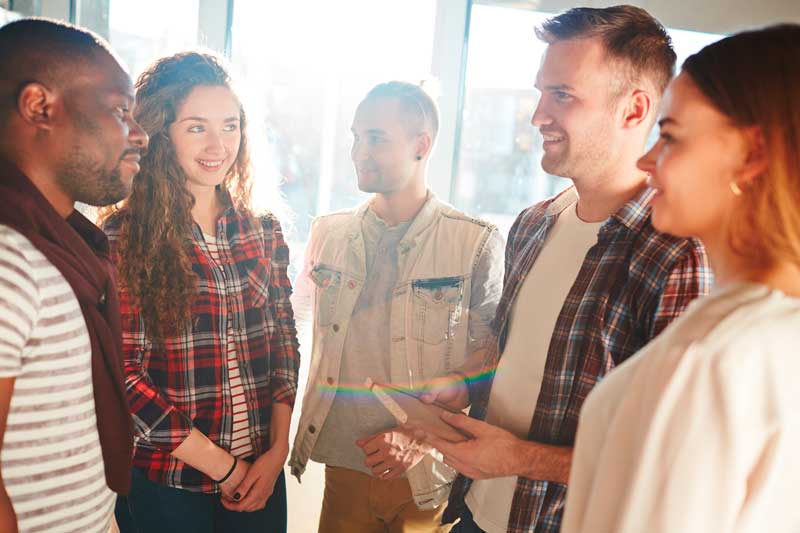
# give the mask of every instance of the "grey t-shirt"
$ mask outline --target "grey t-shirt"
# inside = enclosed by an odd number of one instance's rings
[[[376,381],[390,382],[389,356],[390,344],[389,326],[392,294],[398,278],[398,245],[411,224],[409,220],[391,228],[369,208],[362,221],[362,233],[365,247],[367,270],[365,282],[354,309],[344,344],[339,378],[340,386],[314,448],[312,459],[326,464],[371,473],[364,463],[364,454],[354,441],[397,426],[394,418],[370,393],[362,392],[364,380],[369,377]]]
[[[354,309],[344,344],[339,378],[340,386],[311,455],[312,460],[332,466],[342,467],[371,474],[371,470],[364,465],[364,454],[354,441],[395,427],[397,423],[388,411],[370,393],[362,392],[364,380],[369,377],[375,381],[390,382],[390,320],[392,295],[398,279],[398,246],[413,221],[409,221],[390,227],[369,208],[362,222],[362,231],[365,247],[367,271],[365,282]],[[494,230],[484,249],[473,274],[470,307],[468,351],[477,348],[489,334],[489,329],[502,288],[503,251],[504,243],[498,232]]]

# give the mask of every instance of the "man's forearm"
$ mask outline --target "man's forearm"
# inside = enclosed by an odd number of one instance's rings
[[[564,484],[568,483],[573,451],[572,447],[553,446],[530,441],[520,441],[516,472],[518,476],[533,480],[549,481]]]

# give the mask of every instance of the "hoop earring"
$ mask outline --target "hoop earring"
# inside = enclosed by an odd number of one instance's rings
[[[736,182],[734,181],[733,181],[729,183],[730,188],[732,192],[735,196],[742,196],[743,192]]]

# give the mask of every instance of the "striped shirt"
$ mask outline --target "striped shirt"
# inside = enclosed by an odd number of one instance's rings
[[[228,338],[227,349],[227,363],[228,375],[231,393],[231,409],[233,413],[232,434],[230,438],[230,453],[237,457],[247,457],[253,453],[253,447],[250,439],[248,418],[245,393],[241,379],[233,330],[232,317],[228,314],[227,319]],[[203,234],[211,258],[220,269],[222,264],[216,238],[205,233]]]
[[[0,378],[15,378],[0,459],[3,482],[15,510],[20,532],[104,532],[108,530],[115,497],[107,486],[95,415],[91,367],[91,350],[89,334],[77,299],[65,278],[28,239],[9,227],[0,225]]]
[[[548,347],[544,371],[527,437],[531,441],[560,446],[570,446],[574,444],[580,410],[588,394],[601,379],[645,345],[682,313],[694,298],[709,293],[712,277],[704,248],[697,240],[674,237],[657,232],[652,225],[650,201],[654,193],[653,189],[645,189],[602,224],[596,244],[589,249],[559,313]],[[519,327],[537,316],[510,316],[514,301],[561,213],[578,198],[575,189],[570,187],[556,197],[523,210],[511,228],[507,242],[505,282],[493,327],[496,342],[491,343],[487,365],[494,368],[503,354],[511,320]],[[567,487],[563,484],[519,477],[512,502],[507,533],[557,533],[560,526]],[[483,420],[487,411],[492,384],[475,380],[469,383],[472,405],[470,416]],[[462,508],[470,483],[465,477],[459,475],[451,492],[449,519]]]

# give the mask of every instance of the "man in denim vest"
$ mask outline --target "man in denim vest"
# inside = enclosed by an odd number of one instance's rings
[[[427,165],[438,129],[438,114],[435,103],[419,86],[391,81],[374,87],[359,105],[352,124],[353,142],[351,154],[361,190],[375,195],[360,207],[318,217],[313,223],[303,270],[297,281],[293,301],[299,322],[313,312],[313,342],[311,367],[301,418],[290,464],[298,479],[309,459],[326,464],[326,485],[319,532],[397,532],[447,531],[439,524],[455,473],[399,428],[392,415],[362,386],[367,378],[415,390],[434,377],[453,371],[468,371],[472,355],[480,352],[488,337],[502,286],[503,242],[495,226],[467,216],[436,198],[426,184]]]

